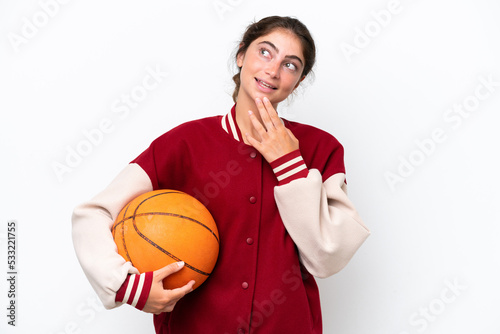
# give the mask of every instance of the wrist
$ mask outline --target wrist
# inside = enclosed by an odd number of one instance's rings
[[[152,284],[153,278],[153,272],[147,272],[139,275],[129,274],[117,293],[114,301],[128,304],[140,310],[143,309],[149,296]]]
[[[299,149],[297,149],[271,162],[270,165],[278,180],[278,185],[283,185],[297,179],[307,177],[308,173],[307,167],[303,159]]]

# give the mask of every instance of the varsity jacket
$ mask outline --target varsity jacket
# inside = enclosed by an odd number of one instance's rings
[[[217,224],[220,238],[220,249],[218,261],[211,275],[201,286],[178,301],[172,312],[154,316],[155,332],[164,334],[231,333],[286,333],[315,334],[322,333],[322,321],[319,293],[314,276],[322,278],[332,275],[344,267],[370,233],[347,196],[342,145],[331,135],[315,127],[285,120],[284,124],[299,139],[299,149],[268,164],[257,150],[243,142],[233,107],[228,114],[188,122],[178,126],[153,141],[151,145],[125,168],[106,189],[91,200],[76,207],[73,214],[73,240],[77,256],[90,282],[107,309],[128,303],[142,310],[147,299],[152,279],[151,273],[141,275],[131,264],[118,255],[111,234],[111,228],[118,213],[131,199],[145,192],[158,189],[176,189],[194,196],[208,208]]]

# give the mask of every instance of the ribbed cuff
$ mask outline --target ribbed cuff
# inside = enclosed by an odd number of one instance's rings
[[[116,296],[115,301],[118,302],[126,303],[140,310],[143,309],[149,296],[150,290],[152,285],[153,277],[153,272],[147,272],[140,275],[132,274],[128,275],[125,281],[117,292]]]
[[[309,171],[301,155],[300,150],[296,150],[277,159],[270,163],[272,169],[276,176],[278,180],[278,185],[283,185],[297,179],[307,177]]]

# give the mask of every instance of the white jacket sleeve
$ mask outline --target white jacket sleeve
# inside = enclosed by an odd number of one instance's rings
[[[341,173],[334,174],[323,183],[321,174],[317,169],[310,169],[307,177],[297,179],[275,188],[275,199],[285,227],[297,246],[302,263],[312,275],[323,278],[333,275],[342,269],[349,261],[357,250],[371,233],[364,224],[346,194],[345,174]]]
[[[126,262],[117,252],[117,248],[112,237],[111,229],[116,218],[123,207],[131,200],[141,194],[152,190],[152,184],[146,172],[137,164],[130,164],[118,175],[106,189],[89,201],[77,206],[74,210],[72,218],[72,234],[75,251],[79,261],[89,281],[107,310],[121,304],[115,302],[116,293],[126,279],[128,274],[139,274],[138,270],[132,266],[130,262]]]

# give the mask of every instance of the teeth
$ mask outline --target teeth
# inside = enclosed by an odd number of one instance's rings
[[[275,87],[271,86],[260,80],[259,79],[259,83],[264,86],[272,89],[275,89]]]

